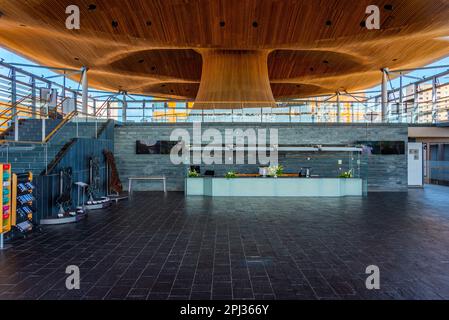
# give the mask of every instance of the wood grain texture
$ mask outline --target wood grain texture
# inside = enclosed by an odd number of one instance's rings
[[[268,75],[275,98],[301,97],[324,93],[333,93],[338,90],[357,90],[370,87],[380,82],[380,68],[411,68],[427,64],[449,54],[449,1],[443,0],[173,0],[0,0],[0,44],[40,64],[71,68],[90,67],[90,85],[102,89],[177,98],[195,98],[198,92],[212,85],[200,83],[204,71],[202,53],[206,50],[240,50],[269,52],[267,60]],[[361,26],[367,5],[378,5],[381,10],[381,30],[368,30]],[[67,5],[79,5],[81,12],[81,30],[69,30],[65,28]],[[213,99],[227,97],[226,86],[220,85],[222,93],[209,94]],[[240,95],[233,89],[234,100]],[[248,100],[254,95],[248,92]]]
[[[247,107],[266,107],[275,106],[275,101],[271,89],[268,74],[267,58],[268,54],[268,50],[226,50],[204,49],[200,51],[203,58],[203,68],[201,81],[194,108],[211,109],[225,109]]]

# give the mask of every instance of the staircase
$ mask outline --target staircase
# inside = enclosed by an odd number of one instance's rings
[[[42,141],[42,120],[38,119],[20,119],[19,122],[19,141],[40,142]],[[54,120],[50,119],[46,119],[46,129],[45,136],[48,136],[60,123],[63,119],[58,119]],[[14,125],[13,125],[4,132],[4,133],[0,135],[0,140],[5,140],[14,141],[15,135]]]
[[[95,138],[97,134],[102,128],[102,123],[97,124],[90,122],[71,122],[67,123],[54,134],[46,144],[41,144],[42,136],[42,120],[36,119],[20,120],[19,127],[19,141],[28,141],[25,143],[14,143],[14,127],[9,128],[0,139],[10,141],[0,144],[0,163],[11,163],[13,172],[19,173],[27,171],[31,171],[33,174],[38,175],[42,173],[50,162],[57,156],[61,149],[75,137],[90,138]],[[60,125],[62,119],[46,119],[46,134],[47,136]]]

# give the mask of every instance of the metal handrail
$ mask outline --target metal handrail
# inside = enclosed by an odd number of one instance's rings
[[[22,111],[18,111],[12,115],[4,121],[1,124],[0,122],[0,127],[1,127],[10,121]]]
[[[103,112],[105,108],[105,107],[109,102],[112,98],[112,96],[109,96],[98,109],[95,114],[95,116],[99,116],[100,112],[103,114]]]
[[[58,103],[54,109],[57,113],[58,112],[58,108],[62,106],[64,102],[68,100],[69,99],[71,98],[67,97],[64,97],[64,99],[63,99]]]
[[[26,96],[21,99],[17,101],[9,107],[10,108],[4,110],[0,115],[1,116],[5,113],[11,111],[12,109],[16,107],[24,101],[32,96],[32,94],[31,94],[27,96]],[[5,105],[7,104],[2,104]]]
[[[47,143],[51,138],[53,136],[64,126],[78,114],[79,113],[75,110],[68,114],[53,130],[45,137],[44,142]]]

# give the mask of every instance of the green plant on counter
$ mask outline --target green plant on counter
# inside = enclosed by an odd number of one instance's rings
[[[200,174],[195,170],[189,170],[188,173],[188,177],[192,178],[196,178],[200,176]]]
[[[284,172],[284,169],[282,165],[278,165],[277,168],[276,172],[276,176],[282,176]]]
[[[229,179],[236,178],[237,174],[235,172],[231,171],[230,171],[225,174],[225,178]]]
[[[348,179],[350,178],[353,178],[353,174],[352,170],[348,170],[350,171],[344,172],[337,177],[341,178]]]
[[[282,176],[284,172],[284,170],[283,166],[279,165],[275,166],[270,166],[268,169],[268,175],[274,177]]]

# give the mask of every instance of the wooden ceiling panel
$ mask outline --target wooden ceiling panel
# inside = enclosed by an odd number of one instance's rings
[[[199,83],[159,83],[154,85],[145,86],[139,89],[139,92],[146,93],[152,93],[157,92],[157,96],[160,97],[184,99],[195,99],[199,88]]]
[[[352,55],[324,50],[320,51],[316,50],[276,50],[269,55],[268,60],[269,75],[271,80],[299,78],[308,77],[322,77],[347,74],[368,69],[362,60]]]
[[[200,81],[202,68],[202,58],[200,54],[190,49],[162,49],[160,50],[146,50],[127,54],[113,62],[104,66],[104,68],[134,75],[148,76],[163,78],[171,78],[174,80],[185,80]]]
[[[298,98],[307,97],[313,95],[319,95],[328,93],[330,89],[323,88],[315,85],[295,83],[272,83],[271,86],[273,94],[276,99],[281,99]]]
[[[40,64],[71,68],[90,67],[89,83],[98,88],[112,90],[125,90],[129,92],[191,98],[198,90],[200,80],[204,72],[201,52],[210,49],[270,52],[267,59],[269,79],[275,98],[332,93],[339,89],[357,90],[369,87],[380,81],[380,68],[413,68],[432,62],[449,54],[449,44],[445,37],[449,36],[449,0],[204,0],[30,0],[24,1],[0,0],[0,44]],[[361,23],[366,17],[365,10],[368,5],[377,5],[381,10],[381,30],[367,30]],[[65,28],[66,8],[70,5],[78,5],[81,12],[81,30],[69,30]],[[214,88],[209,84],[212,91],[225,90],[223,83]],[[173,85],[173,90],[161,89],[163,83]],[[267,91],[259,96],[270,96]]]

